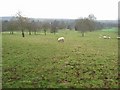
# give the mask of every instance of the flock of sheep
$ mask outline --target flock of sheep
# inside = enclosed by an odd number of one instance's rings
[[[105,35],[102,36],[101,34],[99,38],[110,39],[112,37]],[[120,39],[119,35],[117,38],[118,39]]]
[[[110,39],[112,37],[105,35],[102,36],[101,34],[99,38]]]
[[[102,36],[101,34],[99,38],[110,39],[112,37],[105,35]],[[64,42],[64,37],[59,37],[58,40],[58,42]],[[117,39],[120,39],[120,37],[117,37]]]

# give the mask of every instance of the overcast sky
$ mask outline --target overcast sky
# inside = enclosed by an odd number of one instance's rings
[[[36,18],[61,18],[74,19],[82,17],[86,17],[90,14],[94,14],[96,16],[97,20],[117,20],[118,18],[118,1],[120,0],[1,0],[0,3],[1,3],[0,8],[0,17],[3,16],[15,16],[15,14],[19,11],[21,11],[23,16],[31,17]]]

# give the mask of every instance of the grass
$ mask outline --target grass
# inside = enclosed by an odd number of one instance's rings
[[[101,30],[103,31],[112,32],[118,32],[117,28],[113,28],[115,27],[111,28]]]
[[[85,33],[85,37],[81,37],[81,33],[75,31],[71,31],[65,30],[66,31],[61,31],[55,35],[48,33],[47,33],[46,37],[44,34],[34,35],[28,35],[24,38],[21,37],[21,34],[17,33],[13,35],[9,35],[8,33],[3,33],[2,38],[2,47],[3,53],[2,51],[3,73],[3,88],[36,88],[34,87],[43,88],[118,88],[118,62],[117,64],[118,56],[118,41],[116,38],[118,33],[114,32],[103,31],[89,32]],[[100,39],[99,36],[101,34],[107,34],[112,37],[110,38],[112,39]],[[61,36],[65,36],[65,42],[63,43],[59,43],[57,42],[57,38]]]

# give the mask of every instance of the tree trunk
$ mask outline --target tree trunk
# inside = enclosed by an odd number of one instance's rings
[[[10,31],[10,34],[13,34],[13,31]]]
[[[22,29],[22,37],[25,37],[24,32]]]
[[[36,29],[34,32],[35,36],[36,34]]]
[[[44,28],[44,32],[46,36],[46,30]]]
[[[46,36],[46,32],[45,30],[45,34]]]
[[[13,34],[13,31],[10,33]]]
[[[82,37],[84,37],[84,32],[82,32]]]
[[[29,35],[31,35],[31,31],[29,29]]]

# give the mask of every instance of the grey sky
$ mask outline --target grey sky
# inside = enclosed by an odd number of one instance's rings
[[[65,18],[74,19],[82,17],[86,17],[90,14],[94,14],[97,18],[99,20],[109,20],[118,19],[118,1],[120,0],[3,0],[1,1],[0,10],[0,16],[13,16],[17,13],[15,12],[21,11],[24,16],[36,18]]]

